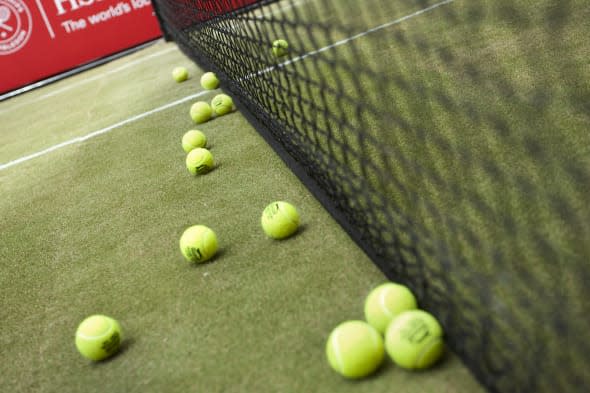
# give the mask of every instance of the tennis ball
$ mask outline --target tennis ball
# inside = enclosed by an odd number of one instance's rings
[[[384,334],[390,322],[400,313],[407,310],[412,310],[417,308],[417,304],[416,299],[410,290],[406,287],[402,285],[389,282],[378,286],[372,290],[366,299],[364,308],[364,312],[367,322],[375,328],[382,334]]]
[[[388,327],[385,336],[385,343],[386,351],[395,363],[401,367],[408,369],[422,369],[427,368],[434,364],[442,355],[444,351],[443,330],[441,326],[435,318],[430,314],[421,310],[409,310],[401,313],[394,319]]]
[[[215,73],[211,72],[205,72],[201,77],[200,82],[202,87],[207,90],[213,90],[218,88],[220,83],[220,82]]]
[[[272,47],[273,54],[277,57],[281,57],[287,55],[289,51],[289,45],[287,41],[283,39],[278,39],[273,42]]]
[[[189,130],[183,135],[182,140],[182,146],[184,151],[188,153],[189,152],[196,148],[205,148],[207,143],[207,139],[205,134],[198,130]]]
[[[116,353],[119,349],[122,338],[121,328],[118,322],[112,318],[102,315],[92,315],[81,322],[77,329],[75,337],[75,343],[80,354],[89,359],[95,361],[99,361],[109,357]]]
[[[212,169],[214,164],[213,157],[210,151],[204,148],[195,148],[188,153],[186,159],[186,166],[190,173],[194,175],[203,174],[207,173]]]
[[[201,225],[195,225],[186,229],[182,235],[179,242],[181,251],[184,257],[189,261],[199,263],[205,262],[213,257],[217,253],[218,245],[216,234],[208,227]]]
[[[269,237],[276,239],[283,239],[290,236],[297,231],[299,224],[299,215],[295,207],[290,203],[282,201],[277,201],[268,205],[263,211],[261,219],[261,224],[264,231]]]
[[[233,107],[233,101],[231,97],[225,94],[219,94],[214,97],[211,102],[211,106],[217,115],[224,115],[232,111]]]
[[[385,354],[383,340],[380,334],[370,325],[363,321],[348,321],[341,324],[333,330],[328,339],[326,347],[326,353],[329,364],[334,370],[343,376],[349,378],[361,378],[367,376],[375,371],[382,364]]]
[[[190,115],[193,121],[198,124],[203,123],[211,119],[212,114],[212,110],[209,104],[203,101],[200,101],[193,104],[190,109]]]
[[[179,83],[184,81],[188,79],[188,72],[186,68],[184,67],[175,67],[172,72],[173,79],[177,82]]]

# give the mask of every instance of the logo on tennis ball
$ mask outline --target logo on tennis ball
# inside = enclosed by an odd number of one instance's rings
[[[290,203],[283,201],[277,201],[270,204],[264,209],[261,218],[261,224],[263,229],[267,236],[276,239],[283,239],[288,237],[295,233],[299,226],[299,215],[296,208]]]
[[[209,167],[208,165],[202,164],[203,165],[198,165],[196,168],[196,173],[198,174],[202,174],[208,172],[210,168]]]
[[[408,369],[423,369],[428,368],[435,364],[443,355],[445,347],[443,337],[444,333],[442,327],[435,317],[428,313],[422,310],[415,309],[402,312],[390,323],[385,334],[385,345],[387,353],[398,366]]]
[[[186,229],[183,233],[179,242],[181,251],[186,260],[191,262],[202,263],[214,257],[218,249],[218,242],[215,232],[209,228],[203,225],[195,225]]]
[[[32,19],[30,11],[26,4],[21,0],[0,0],[0,55],[8,55],[21,49],[28,41],[31,35],[32,27]]]
[[[195,148],[189,152],[186,158],[186,166],[190,173],[194,175],[198,175],[206,173],[213,169],[214,162],[212,154],[208,150],[204,148]]]
[[[197,261],[200,261],[203,257],[201,252],[199,248],[189,247],[187,251],[187,252],[191,257]]]
[[[278,213],[279,209],[279,204],[277,203],[273,203],[266,208],[264,212],[267,217],[267,218],[271,219]]]
[[[400,334],[402,338],[414,344],[418,344],[422,342],[428,338],[430,334],[428,326],[425,322],[419,319],[410,320],[408,326],[403,329]]]
[[[219,94],[213,98],[211,102],[211,106],[217,115],[224,115],[231,112],[233,108],[233,101],[231,97],[225,94]]]
[[[102,349],[109,354],[114,352],[119,348],[121,340],[121,335],[117,332],[115,332],[109,339],[102,344]]]

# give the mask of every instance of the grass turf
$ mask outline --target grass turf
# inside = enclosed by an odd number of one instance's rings
[[[218,166],[209,174],[194,178],[186,172],[180,138],[185,131],[195,127],[188,115],[189,101],[117,128],[105,134],[0,171],[2,221],[0,295],[3,300],[1,345],[6,359],[0,367],[4,388],[11,392],[106,391],[182,392],[189,391],[324,391],[385,392],[402,389],[406,392],[475,392],[481,389],[451,353],[440,366],[426,373],[408,373],[387,364],[378,375],[364,382],[349,382],[332,373],[324,358],[324,343],[331,329],[342,320],[362,318],[362,301],[371,288],[384,280],[382,275],[295,178],[238,112],[197,127],[206,133]],[[175,50],[122,71],[73,87],[77,83],[172,46],[160,43],[134,55],[0,104],[0,120],[9,126],[3,136],[0,159],[2,163],[101,128],[199,91],[197,70]],[[121,354],[106,362],[94,365],[81,358],[75,350],[73,336],[78,322],[92,313],[105,313],[121,321],[126,339]],[[299,207],[303,224],[300,234],[282,243],[269,240],[262,233],[258,220],[265,205],[275,199],[287,199]],[[198,223],[209,225],[219,234],[220,254],[210,263],[198,266],[185,263],[178,248],[178,239],[185,227]],[[189,66],[191,80],[178,86],[169,75],[173,66],[181,63]],[[44,94],[71,87],[65,92],[43,99]]]

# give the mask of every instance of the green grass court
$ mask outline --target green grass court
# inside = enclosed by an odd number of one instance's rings
[[[10,392],[89,391],[219,391],[337,391],[388,391],[397,383],[409,392],[440,391],[441,383],[448,392],[473,392],[481,389],[452,354],[435,370],[415,375],[386,366],[380,375],[360,383],[350,383],[336,375],[325,362],[324,345],[330,330],[342,320],[362,318],[362,304],[367,293],[385,278],[345,234],[238,112],[197,127],[207,134],[218,167],[211,173],[194,179],[186,170],[180,140],[185,131],[195,127],[188,115],[190,100],[80,143],[76,143],[1,171],[3,228],[2,243],[2,296],[4,303],[2,345],[10,359],[0,367]],[[0,116],[10,132],[2,134],[2,163],[97,130],[201,91],[198,80],[201,72],[170,44],[158,43],[130,56],[3,103]],[[76,352],[73,338],[78,322],[92,313],[105,313],[121,320],[126,338],[122,353],[103,364],[90,364]],[[303,229],[297,236],[282,243],[265,238],[258,221],[265,204],[277,199],[291,200],[301,211]],[[213,262],[200,266],[189,266],[180,253],[177,242],[185,227],[201,222],[217,231],[221,252]],[[192,79],[176,85],[169,72],[177,64],[187,64]],[[130,63],[147,57],[132,68],[110,73]],[[208,92],[200,98],[211,99],[216,92]],[[47,99],[42,96],[68,89]]]
[[[348,381],[331,371],[325,359],[325,341],[336,324],[349,319],[363,319],[363,301],[371,289],[386,279],[274,152],[238,110],[201,125],[194,125],[188,114],[192,102],[210,99],[221,91],[203,91],[198,82],[203,72],[172,44],[160,41],[131,55],[0,103],[0,269],[2,384],[6,392],[331,392],[476,393],[485,391],[451,351],[437,367],[423,372],[407,372],[393,366],[389,359],[376,375],[362,381]],[[442,16],[454,9],[469,9],[469,2],[460,0],[356,40],[368,63],[383,60],[383,70],[400,75],[408,83],[425,83],[431,91],[447,91],[454,107],[429,106],[425,118],[413,115],[424,107],[416,90],[400,88],[385,95],[403,97],[396,108],[415,126],[430,127],[434,121],[458,155],[463,149],[485,156],[499,154],[499,172],[514,170],[515,176],[526,176],[529,167],[517,165],[525,143],[517,140],[515,151],[503,151],[492,135],[482,139],[473,134],[451,137],[456,122],[469,122],[465,113],[495,106],[507,118],[532,121],[550,148],[556,169],[566,157],[588,162],[588,111],[566,100],[570,93],[587,91],[589,69],[558,86],[556,76],[566,52],[579,64],[590,50],[590,38],[582,34],[590,11],[579,1],[568,2],[582,9],[559,35],[571,39],[542,45],[547,38],[532,25],[515,34],[512,27],[489,21],[481,27],[489,41],[483,46],[461,34],[460,24],[470,22]],[[76,326],[87,316],[99,312],[120,320],[125,338],[120,354],[96,365],[80,357],[73,343]],[[295,237],[279,242],[266,238],[258,222],[265,206],[276,199],[295,203],[301,215],[302,227]],[[186,226],[205,224],[217,233],[221,251],[211,263],[191,265],[182,258],[177,241]],[[395,134],[386,142],[435,173],[463,175],[435,144],[418,142],[411,135]],[[196,127],[206,134],[217,165],[211,173],[193,178],[185,168],[181,136]],[[550,217],[544,230],[576,258],[590,255],[582,238],[589,233],[585,224],[579,232],[560,231],[561,217]],[[438,190],[415,172],[401,171],[395,174],[454,215],[460,213],[449,190]],[[532,93],[525,89],[533,78],[553,87],[552,105],[541,115],[534,106],[522,105]],[[497,75],[520,89],[500,104],[493,95],[482,97],[476,93],[485,79]],[[405,34],[410,42],[438,48],[452,46],[453,59],[444,64],[432,60],[445,58],[444,51],[421,57],[415,47],[398,47],[386,38],[392,34]],[[398,195],[396,202],[428,232],[438,224],[418,206],[411,206],[411,195]],[[434,2],[407,2],[374,20],[376,26],[404,16]],[[562,194],[582,204],[584,198],[574,180],[564,175]],[[535,67],[520,63],[534,56],[550,70],[543,75],[525,74]],[[170,71],[180,64],[189,68],[190,80],[176,84]],[[492,209],[513,209],[518,213],[528,208],[501,199],[489,202]],[[553,187],[559,172],[532,182],[537,187]],[[582,293],[575,278],[562,277],[570,294]],[[343,17],[344,11],[326,10],[324,24]],[[442,232],[439,237],[460,250],[462,240]],[[473,228],[483,223],[479,211],[463,220]],[[474,181],[481,196],[492,186],[483,177]],[[306,15],[305,0],[284,12]],[[345,32],[319,43],[316,48],[346,38]],[[426,149],[436,162],[420,162],[420,149]],[[460,71],[472,68],[487,72],[476,77]],[[349,57],[345,44],[333,50]],[[493,225],[483,235],[496,238]],[[480,126],[489,128],[494,122],[481,119]],[[546,0],[533,13],[554,4]],[[367,26],[350,25],[350,30],[365,30]],[[523,215],[534,223],[535,211]],[[383,54],[370,51],[374,47],[384,48]]]

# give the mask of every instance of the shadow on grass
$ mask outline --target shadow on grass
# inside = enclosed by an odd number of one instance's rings
[[[120,346],[118,352],[113,355],[103,360],[99,361],[91,361],[91,367],[101,367],[112,362],[114,362],[130,349],[133,345],[135,341],[133,338],[124,338]]]

